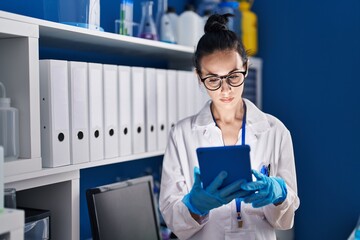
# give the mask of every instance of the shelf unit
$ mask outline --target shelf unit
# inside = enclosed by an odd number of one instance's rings
[[[128,161],[153,157],[162,155],[163,151],[150,152],[68,166],[53,168],[42,168],[41,162],[39,71],[39,47],[45,47],[97,53],[108,53],[135,57],[151,61],[152,59],[165,60],[168,64],[169,68],[183,70],[191,70],[194,49],[190,47],[103,32],[80,28],[0,11],[0,71],[2,75],[1,80],[7,88],[7,93],[12,99],[12,105],[19,109],[20,123],[20,159],[16,161],[5,163],[5,187],[12,187],[17,189],[18,206],[47,209],[51,211],[51,229],[52,239],[79,239],[79,202],[80,170],[83,169]],[[257,77],[256,82],[261,80],[261,60],[253,59]],[[261,103],[261,87],[257,93],[256,99]]]
[[[55,168],[41,168],[41,162],[39,78],[39,47],[45,47],[74,50],[78,50],[95,53],[105,53],[120,54],[126,56],[134,56],[146,59],[159,59],[167,61],[168,65],[176,69],[190,69],[193,49],[189,47],[103,32],[80,28],[0,11],[0,70],[3,76],[1,80],[7,88],[7,93],[12,99],[12,105],[20,110],[20,159],[16,161],[5,163],[5,187],[12,187],[17,189],[17,198],[19,206],[47,209],[51,211],[51,219],[52,239],[79,239],[79,186],[81,169],[163,155],[163,151],[139,154]]]

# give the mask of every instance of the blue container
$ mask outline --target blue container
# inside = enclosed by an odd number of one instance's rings
[[[241,13],[239,10],[239,3],[236,1],[229,1],[227,2],[223,2],[219,3],[218,7],[219,8],[215,11],[220,14],[230,13],[234,15],[234,16],[229,18],[228,27],[231,30],[235,32],[238,37],[242,36],[241,35]]]
[[[104,31],[100,26],[100,0],[43,0],[44,12],[44,16],[45,20],[47,20],[66,24],[85,28]]]

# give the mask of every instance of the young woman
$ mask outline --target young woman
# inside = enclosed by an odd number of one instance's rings
[[[245,49],[235,33],[227,29],[226,25],[229,15],[216,15],[211,16],[208,20],[205,27],[205,33],[199,41],[194,58],[194,63],[199,80],[206,89],[211,99],[198,114],[179,121],[171,130],[170,136],[163,162],[160,197],[160,210],[167,225],[179,239],[256,239],[276,240],[275,229],[290,229],[293,225],[295,211],[299,206],[299,199],[297,193],[296,175],[292,142],[290,134],[286,127],[276,118],[259,110],[255,105],[246,99],[242,99],[245,78],[247,74],[249,64]],[[255,181],[248,183],[237,181],[224,188],[219,188],[228,174],[222,170],[208,187],[204,189],[201,184],[196,151],[198,147],[237,145],[246,144],[250,146],[251,165]]]

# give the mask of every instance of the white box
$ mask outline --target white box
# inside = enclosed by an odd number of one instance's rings
[[[119,129],[119,155],[124,156],[132,154],[132,133],[131,110],[132,105],[131,98],[131,70],[129,66],[118,66],[118,76],[119,82],[118,80],[119,104],[119,125],[118,123]]]
[[[118,70],[117,66],[113,65],[103,65],[103,72],[104,94],[104,154],[105,158],[114,158],[119,156],[118,145],[119,147],[119,142],[118,118]]]
[[[87,63],[83,62],[69,62],[69,84],[70,106],[70,129],[71,139],[70,143],[71,155],[71,163],[75,164],[87,162],[89,161],[89,123],[88,116],[89,118],[88,109],[88,76]]]
[[[167,103],[166,99],[167,97],[167,93],[166,95],[167,88],[166,84],[167,78],[166,70],[162,69],[157,69],[156,72],[156,78],[157,94],[156,92],[157,100],[156,99],[157,106],[157,126],[158,128],[157,132],[157,136],[158,150],[165,150],[167,142],[168,133],[167,114]]]
[[[4,234],[8,234],[10,240],[23,240],[24,238],[24,229],[25,215],[23,210],[8,209],[4,209],[3,213],[0,214],[0,235]]]
[[[139,153],[145,152],[145,123],[144,125],[145,117],[145,97],[144,67],[131,67],[131,91],[132,113],[132,124],[133,122],[132,129],[133,137],[132,148],[134,154]]]
[[[41,102],[40,106],[41,126],[41,141],[42,163],[43,167],[57,167],[71,164],[70,163],[70,142],[69,119],[68,67],[67,61],[57,60],[40,60],[40,96]]]
[[[156,70],[153,68],[145,68],[145,126],[146,148],[147,152],[157,151],[157,120],[156,116],[157,112],[157,103],[156,105],[157,97],[157,87]]]
[[[88,67],[89,101],[89,137],[90,157],[90,161],[100,160],[104,159],[104,124],[103,117],[104,113],[103,104],[103,68],[102,64],[92,63],[88,63]]]
[[[177,74],[176,70],[167,70],[167,114],[168,132],[174,126],[177,121]]]

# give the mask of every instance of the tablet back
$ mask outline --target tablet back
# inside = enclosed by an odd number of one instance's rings
[[[208,186],[222,170],[227,171],[228,175],[221,186],[223,187],[235,181],[240,179],[244,179],[249,182],[253,181],[251,175],[250,152],[250,145],[236,145],[234,146],[206,147],[197,148],[196,150],[200,168],[201,178],[204,189]]]

